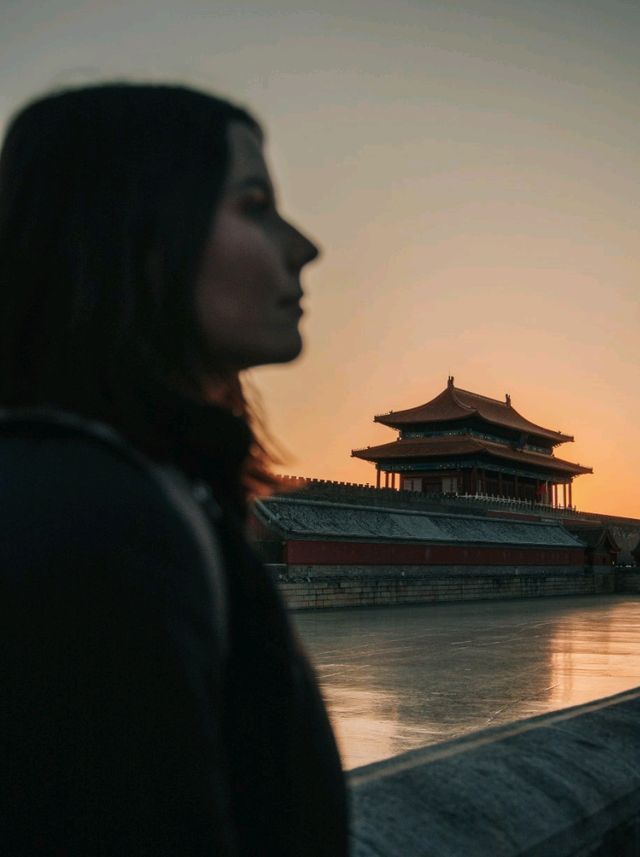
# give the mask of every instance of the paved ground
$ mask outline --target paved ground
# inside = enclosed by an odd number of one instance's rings
[[[337,736],[346,770],[426,744],[437,742],[474,730],[589,701],[640,685],[640,596],[587,596],[503,602],[486,602],[298,613],[292,614],[316,668]]]

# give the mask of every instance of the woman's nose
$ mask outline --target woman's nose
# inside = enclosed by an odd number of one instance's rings
[[[309,238],[298,229],[291,224],[288,224],[290,232],[289,238],[290,242],[288,256],[291,266],[298,270],[302,269],[306,265],[318,258],[321,252],[318,246]]]

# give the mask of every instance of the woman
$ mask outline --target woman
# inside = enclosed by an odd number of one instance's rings
[[[243,539],[243,519],[250,496],[273,485],[263,447],[254,434],[238,374],[249,366],[290,361],[300,353],[300,272],[318,254],[314,245],[278,213],[257,123],[243,110],[206,94],[175,86],[109,84],[52,94],[25,107],[9,126],[0,161],[0,472],[2,547],[0,579],[2,797],[0,841],[5,854],[108,855],[340,855],[346,853],[345,796],[337,752],[319,695],[271,580]]]

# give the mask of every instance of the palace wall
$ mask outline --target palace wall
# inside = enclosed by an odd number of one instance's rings
[[[307,609],[394,605],[489,599],[543,597],[614,592],[616,576],[612,565],[592,565],[586,544],[556,521],[434,512],[426,509],[386,507],[281,497],[262,501],[257,506],[260,518],[255,531],[261,551],[290,609]]]
[[[618,561],[621,565],[634,564],[632,552],[640,542],[640,519],[560,508],[553,508],[539,504],[494,497],[442,495],[427,495],[411,491],[379,488],[369,485],[299,477],[282,477],[284,486],[291,492],[288,496],[327,501],[335,503],[361,504],[373,507],[400,508],[438,512],[449,512],[460,515],[515,517],[520,520],[555,521],[569,525],[576,523],[598,523],[608,527],[621,549]]]
[[[626,593],[631,593],[635,594],[640,593],[640,569],[636,568],[620,569],[617,575],[616,586],[616,591]]]
[[[527,567],[501,566],[429,566],[290,566],[273,564],[268,565],[289,608],[298,610],[436,603],[460,601],[612,593],[615,586],[615,572],[610,568],[585,571],[584,566],[535,566]]]

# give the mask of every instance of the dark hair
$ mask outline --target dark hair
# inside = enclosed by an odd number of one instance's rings
[[[257,123],[246,111],[226,101],[183,86],[111,83],[52,93],[29,104],[12,119],[0,157],[0,404],[6,407],[57,406],[109,422],[128,435],[144,436],[145,413],[139,402],[169,389],[172,384],[202,394],[198,373],[199,345],[193,307],[193,283],[228,168],[227,126],[232,120],[248,123],[260,133]],[[247,416],[247,406],[237,377],[226,378],[229,404]],[[265,459],[260,446],[256,457]]]

